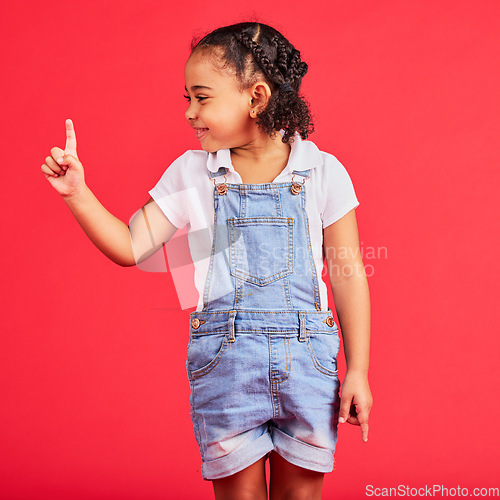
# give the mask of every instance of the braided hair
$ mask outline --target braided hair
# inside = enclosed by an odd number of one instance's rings
[[[305,140],[314,129],[308,103],[299,92],[302,80],[308,69],[307,64],[301,60],[300,53],[280,32],[265,24],[252,22],[246,22],[219,28],[197,41],[193,40],[192,51],[207,50],[217,57],[224,67],[229,67],[234,70],[239,81],[241,90],[247,88],[260,79],[264,79],[270,86],[271,96],[265,108],[257,114],[257,125],[273,138],[279,130],[285,130],[282,139],[284,143],[292,142],[296,131]]]

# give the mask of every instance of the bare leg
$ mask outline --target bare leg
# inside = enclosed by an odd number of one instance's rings
[[[265,465],[266,457],[260,458],[260,460],[241,471],[230,476],[212,481],[216,500],[267,500],[267,488],[265,470]]]
[[[270,500],[321,500],[324,473],[314,471],[299,467],[288,462],[276,452],[272,452],[270,456]]]

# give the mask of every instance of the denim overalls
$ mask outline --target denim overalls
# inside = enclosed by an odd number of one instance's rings
[[[214,228],[212,252],[203,295],[203,310],[191,313],[187,368],[191,391],[191,415],[203,462],[202,473],[204,479],[216,479],[233,474],[247,467],[273,450],[295,465],[322,472],[331,472],[336,444],[339,403],[339,383],[336,360],[339,349],[338,328],[330,311],[321,311],[317,272],[314,264],[305,205],[309,170],[292,172],[301,182],[254,184],[229,184],[225,182],[226,167],[221,167],[218,172],[209,174],[214,184]]]

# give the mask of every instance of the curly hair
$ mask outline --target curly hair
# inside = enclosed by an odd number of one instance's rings
[[[242,89],[247,88],[260,79],[264,79],[271,88],[271,96],[266,107],[257,114],[257,125],[273,138],[279,130],[285,130],[281,140],[285,143],[291,143],[296,132],[305,140],[314,130],[309,104],[300,93],[302,79],[308,71],[308,65],[301,60],[300,52],[277,30],[265,24],[253,22],[244,22],[216,29],[198,41],[194,39],[191,46],[192,53],[198,50],[208,50],[221,61],[225,67],[230,67],[234,70]]]

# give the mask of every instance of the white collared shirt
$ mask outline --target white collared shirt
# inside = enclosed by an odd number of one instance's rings
[[[194,265],[194,279],[197,292],[197,312],[202,310],[203,289],[208,271],[212,243],[214,215],[214,181],[209,177],[207,169],[216,173],[220,167],[228,168],[226,180],[230,184],[241,184],[242,179],[231,163],[230,150],[226,149],[211,154],[201,150],[189,150],[172,163],[149,193],[171,223],[179,229],[186,227],[191,255]],[[328,153],[320,151],[312,141],[304,141],[296,133],[287,165],[272,183],[291,182],[293,170],[310,170],[310,177],[306,182],[306,210],[308,218],[312,249],[318,277],[322,276],[323,264],[323,229],[338,220],[351,210],[359,205],[352,182],[346,170],[337,158]],[[321,310],[327,311],[327,289],[324,281],[319,279]],[[193,298],[183,300],[178,291],[182,308],[194,307]],[[218,177],[216,181],[220,183],[222,179]],[[194,295],[187,293],[187,297]],[[165,248],[168,252],[168,243]]]

